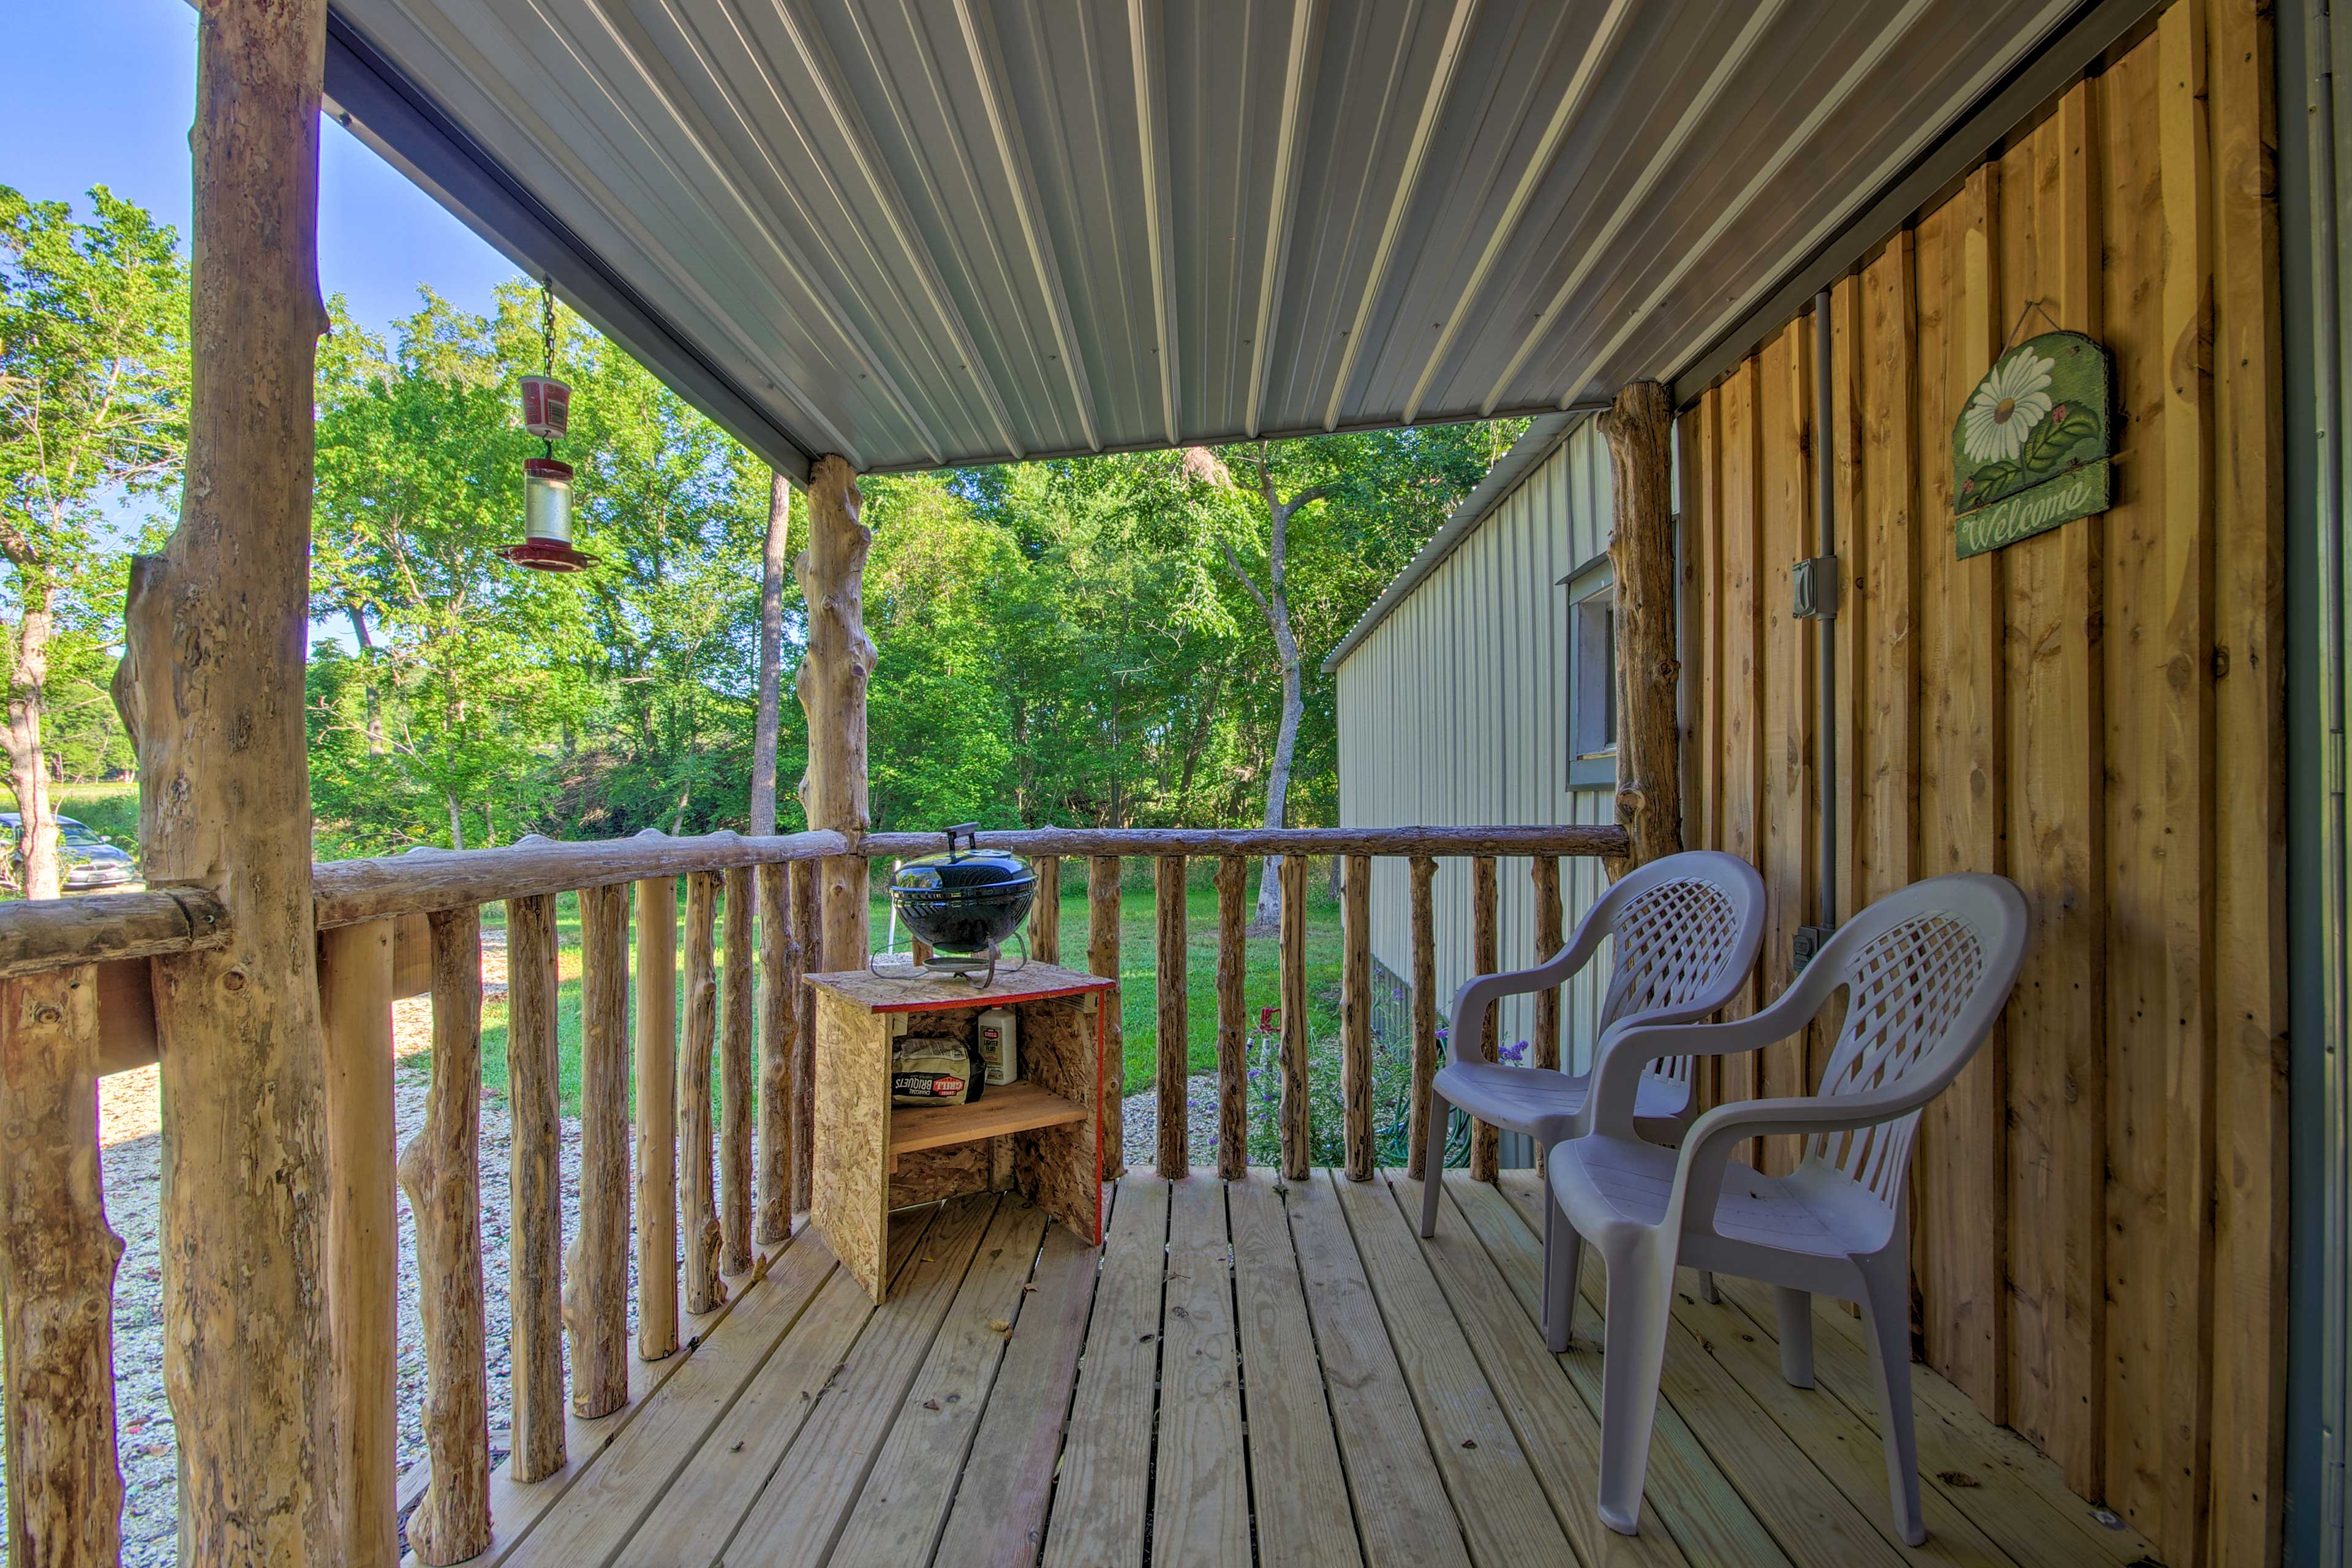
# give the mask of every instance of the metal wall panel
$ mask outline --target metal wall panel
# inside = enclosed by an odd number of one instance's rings
[[[1337,668],[1340,753],[1340,821],[1349,826],[1604,823],[1614,820],[1612,791],[1567,788],[1569,615],[1562,578],[1605,551],[1612,506],[1607,448],[1588,419],[1458,540],[1454,549],[1355,645]],[[1469,862],[1442,859],[1434,886],[1434,941],[1441,1015],[1471,972]],[[1402,977],[1411,980],[1409,871],[1403,859],[1374,859],[1372,947],[1376,959]],[[1506,970],[1533,963],[1533,898],[1527,860],[1500,866],[1500,957]],[[1562,1061],[1572,1068],[1585,1066],[1607,970],[1606,955],[1564,988]],[[1562,897],[1570,929],[1604,885],[1598,861],[1569,858],[1562,862]],[[1526,1038],[1533,1022],[1530,998],[1505,1005],[1505,1042]]]

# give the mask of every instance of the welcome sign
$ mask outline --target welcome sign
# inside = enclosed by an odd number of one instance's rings
[[[2104,346],[2078,333],[2052,332],[2031,339],[2000,355],[1969,397],[1952,434],[1955,542],[1959,559],[1995,550],[2111,507],[2115,416],[2113,365]]]

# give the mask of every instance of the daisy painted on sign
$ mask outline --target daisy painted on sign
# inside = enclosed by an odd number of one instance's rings
[[[2107,467],[2114,451],[2113,374],[2105,347],[2079,333],[2052,332],[2031,339],[1999,356],[1965,404],[1952,437],[1956,552],[1963,557],[2000,547],[2106,508],[2112,496]]]

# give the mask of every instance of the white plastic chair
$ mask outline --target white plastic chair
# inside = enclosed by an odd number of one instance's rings
[[[1463,984],[1454,1005],[1446,1062],[1433,1078],[1426,1147],[1440,1151],[1451,1106],[1503,1129],[1526,1134],[1545,1150],[1583,1131],[1589,1076],[1486,1062],[1477,1047],[1488,1009],[1504,996],[1535,992],[1562,984],[1589,963],[1604,938],[1615,937],[1613,971],[1598,1021],[1601,1029],[1639,1022],[1680,1022],[1708,1017],[1721,1007],[1746,980],[1755,963],[1765,923],[1765,889],[1757,869],[1737,857],[1715,851],[1691,851],[1661,858],[1622,877],[1588,910],[1566,947],[1547,963],[1527,971],[1476,976]],[[1664,1144],[1676,1143],[1697,1112],[1690,1060],[1654,1062],[1641,1076],[1634,1115],[1640,1135]],[[1421,1236],[1433,1236],[1442,1182],[1424,1181]],[[1547,1310],[1546,1330],[1554,1354],[1569,1349],[1569,1317]],[[1546,1238],[1548,1269],[1557,1259],[1548,1222]]]
[[[1811,1294],[1859,1302],[1874,1349],[1895,1521],[1906,1542],[1924,1542],[1910,1394],[1907,1167],[1919,1110],[1956,1078],[1983,1041],[2010,994],[2021,963],[2029,916],[2020,890],[2005,878],[1964,873],[1931,879],[1882,899],[1838,930],[1781,997],[1752,1017],[1715,1025],[1627,1024],[1602,1038],[1593,1077],[1591,1132],[1553,1151],[1549,1181],[1564,1268],[1548,1279],[1548,1313],[1567,1317],[1583,1241],[1600,1247],[1607,1268],[1600,1516],[1613,1531],[1636,1533],[1677,1265],[1753,1279],[1774,1285],[1783,1375],[1797,1387],[1812,1386]],[[1815,1096],[1727,1103],[1699,1116],[1675,1151],[1642,1137],[1637,1096],[1653,1058],[1745,1053],[1799,1035],[1840,986],[1849,990],[1846,1020]],[[1736,1145],[1762,1134],[1806,1134],[1802,1162],[1789,1176],[1769,1177],[1729,1158]]]

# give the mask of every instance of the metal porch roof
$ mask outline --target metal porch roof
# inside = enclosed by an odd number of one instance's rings
[[[769,460],[798,476],[824,451],[876,471],[1563,409],[1687,366],[2078,11],[2084,0],[334,0],[329,108]]]

